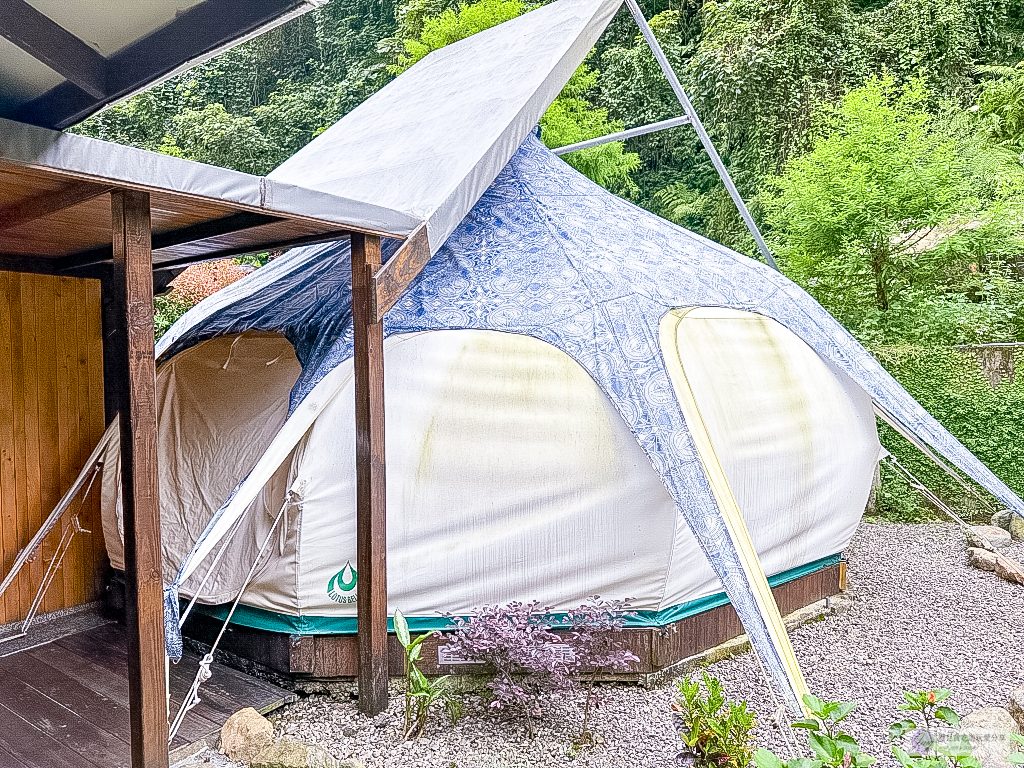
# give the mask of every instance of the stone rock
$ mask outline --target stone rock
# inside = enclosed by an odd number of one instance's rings
[[[1022,732],[1024,734],[1024,687],[1020,687],[1011,693],[1008,708],[1009,713],[1013,716]]]
[[[990,707],[975,711],[962,718],[960,725],[962,731],[970,739],[975,755],[985,768],[1008,768],[1010,764],[1006,761],[1006,757],[1016,751],[1018,744],[1007,737],[1008,733],[1020,734],[1020,728],[1015,720],[1006,709],[999,707]]]
[[[994,513],[991,519],[992,526],[998,527],[1009,532],[1013,541],[1020,541],[1024,540],[1024,518],[1007,509]]]
[[[971,526],[974,533],[968,536],[971,546],[978,547],[984,547],[981,537],[987,540],[989,544],[998,549],[1010,544],[1012,540],[1009,531],[991,525],[985,526]]]
[[[273,742],[274,736],[273,725],[253,708],[249,707],[233,713],[221,728],[221,752],[227,755],[232,761],[250,762]]]
[[[251,762],[252,768],[341,768],[342,764],[325,750],[317,746],[290,739],[282,739],[270,745],[257,755]],[[347,768],[357,768],[346,761]]]
[[[1024,569],[1015,561],[1003,555],[998,555],[995,566],[995,574],[1007,581],[1018,584],[1024,585]]]
[[[345,760],[340,763],[340,768],[366,768],[363,762],[357,758],[353,757]]]
[[[997,561],[999,558],[999,554],[977,547],[972,547],[968,549],[968,560],[970,565],[981,570],[988,571],[995,571]]]
[[[1014,515],[1012,511],[1008,509],[1002,509],[993,514],[991,518],[991,525],[1008,531],[1010,523]]]

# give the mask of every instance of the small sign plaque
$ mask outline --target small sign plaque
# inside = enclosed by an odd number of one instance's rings
[[[472,660],[466,659],[460,656],[457,651],[446,643],[438,645],[437,652],[437,661],[438,665],[455,665],[478,664],[483,664],[484,662],[477,660]]]

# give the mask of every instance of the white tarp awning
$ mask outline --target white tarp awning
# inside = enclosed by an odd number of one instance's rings
[[[385,208],[425,223],[432,253],[440,247],[496,177],[590,51],[623,0],[560,0],[433,52],[350,113],[268,175],[271,180],[293,184]],[[327,213],[312,209],[307,213],[318,218]]]
[[[37,127],[0,118],[0,163],[53,172],[65,176],[111,184],[203,198],[245,206],[272,214],[276,212],[338,223],[339,229],[349,226],[357,230],[402,236],[412,231],[419,221],[405,214],[360,200],[352,200],[279,181],[114,143]]]

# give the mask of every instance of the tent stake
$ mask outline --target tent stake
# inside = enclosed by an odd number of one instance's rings
[[[354,385],[355,389],[357,524],[357,624],[359,667],[359,710],[371,717],[386,709],[388,700],[386,542],[383,323],[374,317],[371,290],[374,275],[381,266],[380,237],[352,233],[351,244]]]
[[[664,52],[635,0],[626,0],[627,5],[651,50],[690,122],[693,126],[703,146],[731,197],[767,264],[777,271],[778,267],[772,254],[764,240],[746,205],[735,186],[728,172],[687,95],[681,85]]]

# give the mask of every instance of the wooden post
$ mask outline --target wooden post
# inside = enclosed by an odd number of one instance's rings
[[[157,464],[155,378],[150,202],[148,193],[118,189],[111,194],[114,270],[113,289],[125,325],[123,333],[115,336],[117,373],[121,378],[119,399],[126,592],[126,616],[128,636],[131,755],[133,768],[168,768],[168,735],[163,615],[163,590]]]
[[[385,466],[385,449],[383,324],[372,316],[371,278],[381,264],[380,238],[352,233],[351,238],[351,253],[353,298],[355,415],[356,423],[357,535],[357,600],[359,663],[359,710],[372,717],[387,708],[388,699]]]

